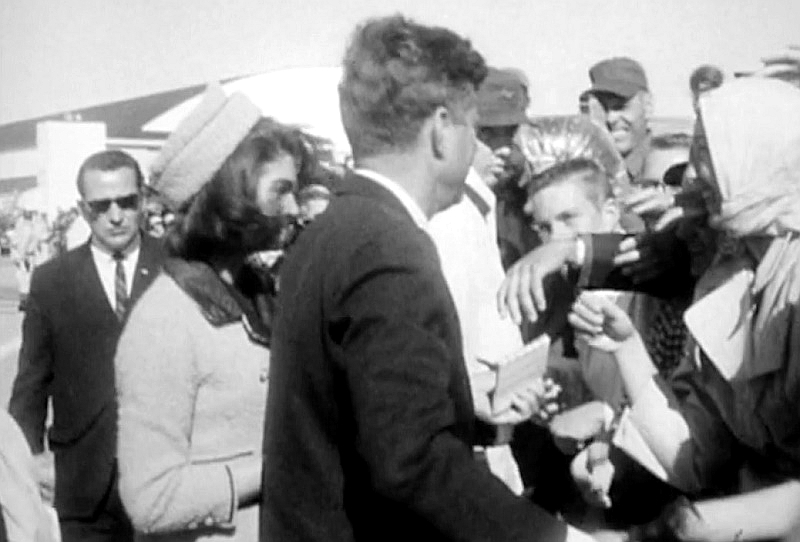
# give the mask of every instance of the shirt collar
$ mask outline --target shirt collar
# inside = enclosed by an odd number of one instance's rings
[[[494,210],[496,207],[496,197],[494,193],[475,169],[471,167],[467,176],[465,185],[473,189],[475,193],[479,196],[490,210]]]
[[[428,222],[428,218],[415,200],[410,195],[405,188],[398,183],[381,174],[371,170],[363,168],[357,168],[352,171],[357,174],[378,184],[390,191],[400,202],[420,229],[426,229]]]
[[[90,241],[90,249],[95,260],[99,262],[116,262],[112,253]],[[130,261],[137,262],[141,246],[141,237],[133,245],[123,252],[123,261]]]
[[[645,160],[650,149],[650,145],[651,137],[649,132],[644,139],[625,157],[626,168],[632,181],[636,180],[642,175]]]

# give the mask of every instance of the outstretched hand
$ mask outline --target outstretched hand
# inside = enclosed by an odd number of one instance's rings
[[[634,335],[635,329],[630,318],[625,311],[599,292],[583,291],[573,305],[568,320],[575,329],[577,337],[585,341],[591,346],[609,352],[615,351],[620,344]]]
[[[492,397],[496,384],[498,364],[478,359],[491,370],[471,374],[470,378],[476,416],[485,422],[495,425],[516,425],[533,418],[539,421],[544,417],[548,418],[553,413],[562,388],[550,378],[541,378],[533,381],[527,386],[514,394],[509,408],[499,412],[494,411],[492,407]]]
[[[655,188],[647,188],[633,192],[623,200],[623,204],[626,211],[630,212],[643,217],[652,217],[655,221],[675,205],[675,199],[672,192]]]
[[[585,501],[591,505],[609,509],[612,505],[609,494],[614,472],[614,467],[609,458],[610,445],[603,441],[595,441],[580,452],[573,460],[570,466],[570,472]]]
[[[541,245],[526,255],[509,268],[497,294],[498,311],[502,317],[510,316],[513,322],[519,326],[525,317],[530,322],[536,322],[539,314],[545,311],[547,307],[544,284],[546,278],[561,271],[568,262],[575,251],[575,239],[560,239],[550,241]]]

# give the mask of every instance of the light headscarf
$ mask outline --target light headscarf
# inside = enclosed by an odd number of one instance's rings
[[[712,223],[737,237],[764,235],[775,237],[791,232],[800,233],[800,90],[782,81],[763,78],[746,78],[730,82],[700,97],[700,114],[708,142],[722,202],[720,215],[712,217]]]
[[[795,309],[800,301],[800,90],[782,81],[762,78],[748,78],[729,82],[700,98],[700,113],[721,198],[721,212],[712,218],[712,223],[736,237],[772,237],[772,241],[758,263],[750,287],[754,299],[759,299],[753,327],[753,350],[744,362],[752,366],[751,374],[757,374],[789,364],[793,371],[800,371],[800,353],[788,339],[800,326],[800,311]]]

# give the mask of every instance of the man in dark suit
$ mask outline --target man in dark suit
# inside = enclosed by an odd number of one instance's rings
[[[486,75],[484,60],[464,39],[445,29],[421,26],[400,16],[371,20],[357,30],[345,57],[340,96],[342,116],[357,165],[327,209],[300,235],[282,269],[278,315],[274,332],[265,438],[261,541],[484,540],[564,540],[568,527],[513,493],[472,456],[478,435],[455,309],[441,272],[435,246],[424,228],[429,216],[459,200],[475,148],[475,89]],[[571,529],[571,540],[589,538]]]
[[[143,177],[137,162],[129,155],[120,151],[102,151],[87,158],[77,173],[81,212],[91,227],[91,237],[87,243],[37,268],[32,279],[28,305],[22,327],[22,345],[19,357],[19,371],[14,383],[9,410],[22,429],[34,454],[43,454],[48,399],[52,399],[53,423],[47,439],[55,458],[55,507],[59,516],[64,541],[116,541],[133,540],[132,529],[118,497],[116,483],[116,407],[113,368],[113,357],[126,314],[157,273],[163,258],[160,243],[140,233]]]

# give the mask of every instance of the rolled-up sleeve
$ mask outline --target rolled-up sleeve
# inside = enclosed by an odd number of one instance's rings
[[[121,498],[135,528],[141,532],[165,532],[198,528],[233,529],[237,507],[236,490],[227,461],[193,461],[190,452],[196,398],[203,376],[197,365],[196,347],[191,338],[185,316],[178,311],[165,310],[161,303],[157,309],[148,305],[155,297],[144,297],[133,313],[119,344],[116,357],[116,381],[119,406],[118,451]]]
[[[732,474],[731,470],[738,462],[739,447],[735,438],[725,423],[708,393],[702,370],[695,367],[693,360],[684,360],[668,383],[677,402],[669,400],[661,387],[666,384],[654,381],[650,382],[646,391],[622,419],[614,438],[614,443],[660,478],[688,493],[697,493],[711,487],[718,487],[724,479]]]

